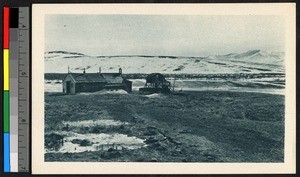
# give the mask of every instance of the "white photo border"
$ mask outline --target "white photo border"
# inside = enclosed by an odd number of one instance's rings
[[[256,3],[214,4],[209,4],[33,4],[32,7],[32,173],[35,174],[271,174],[296,173],[296,14],[296,3]],[[285,101],[285,130],[284,163],[158,163],[130,162],[44,162],[44,47],[45,41],[44,37],[45,15],[49,14],[111,14],[176,15],[280,15],[285,17],[285,57],[286,78]]]

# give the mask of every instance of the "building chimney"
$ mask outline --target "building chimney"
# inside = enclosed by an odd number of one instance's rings
[[[99,67],[99,73],[101,73],[101,67]]]
[[[86,72],[84,67],[83,72],[84,75]]]
[[[119,74],[122,74],[122,70],[123,69],[119,68]]]

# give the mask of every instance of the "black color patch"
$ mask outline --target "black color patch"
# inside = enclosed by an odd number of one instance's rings
[[[18,28],[19,20],[19,9],[17,8],[10,8],[10,28]]]

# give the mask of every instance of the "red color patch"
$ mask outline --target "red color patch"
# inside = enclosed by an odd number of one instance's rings
[[[9,31],[9,7],[4,7],[3,22],[3,48],[5,49],[9,49],[9,34],[10,36]]]

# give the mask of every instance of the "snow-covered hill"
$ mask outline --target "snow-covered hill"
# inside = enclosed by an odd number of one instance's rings
[[[59,51],[52,51],[50,52],[46,52],[44,57],[45,59],[58,58],[76,58],[85,56],[84,54],[80,53],[73,52]]]
[[[118,68],[122,68],[124,73],[155,73],[153,72],[176,74],[197,74],[220,73],[252,73],[275,72],[284,72],[284,53],[280,52],[269,52],[257,50],[253,50],[243,53],[233,53],[225,55],[219,55],[203,57],[190,57],[168,56],[140,56],[136,55],[124,56],[89,56],[81,53],[60,51],[56,51],[46,52],[44,56],[45,60],[45,73],[66,73],[69,67],[71,72],[80,72],[84,69],[89,73],[98,72],[100,66],[102,72],[118,72]]]

